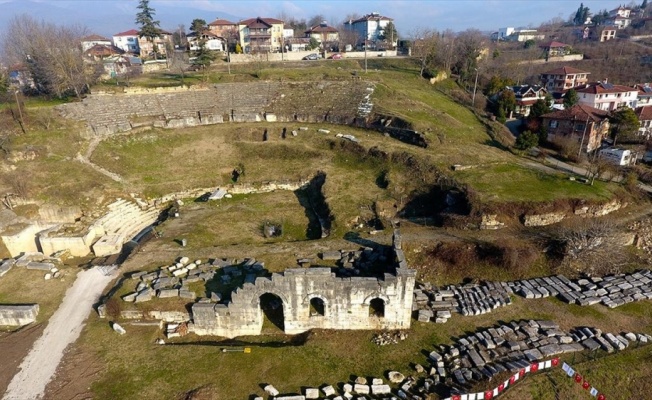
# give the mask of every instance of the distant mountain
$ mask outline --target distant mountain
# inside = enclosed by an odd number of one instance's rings
[[[48,22],[67,25],[80,24],[87,26],[90,32],[102,35],[110,38],[113,34],[135,28],[136,1],[128,4],[133,4],[133,12],[126,10],[118,2],[104,1],[75,1],[69,9],[64,1],[55,5],[51,2],[38,2],[26,0],[13,0],[8,2],[0,2],[0,35],[6,28],[13,17],[17,15],[26,14],[38,19],[42,19]],[[173,31],[182,23],[187,31],[192,20],[196,18],[201,18],[209,22],[217,18],[222,18],[236,22],[243,18],[225,13],[208,11],[194,8],[161,4],[157,4],[155,8],[156,12],[156,18],[161,21],[161,28]]]

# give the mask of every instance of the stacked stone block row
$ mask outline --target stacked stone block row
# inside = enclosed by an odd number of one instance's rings
[[[451,285],[440,288],[433,287],[426,282],[414,291],[415,300],[412,307],[418,312],[418,320],[422,322],[434,321],[438,323],[445,323],[451,317],[453,312],[468,316],[486,314],[500,307],[508,306],[512,303],[510,296],[513,292],[511,288],[507,283],[483,282],[481,284]]]
[[[551,321],[514,321],[484,330],[479,330],[473,334],[458,338],[453,346],[441,346],[429,354],[430,369],[417,366],[417,370],[428,374],[428,379],[435,384],[443,383],[461,392],[478,382],[492,378],[504,372],[517,372],[533,363],[560,355],[574,352],[603,350],[609,352],[616,350],[623,350],[633,342],[647,343],[652,339],[650,335],[629,333],[618,334],[604,333],[597,328],[579,327],[567,332],[561,330],[557,324]],[[424,392],[423,385],[418,392]]]
[[[555,296],[567,303],[583,306],[591,305],[600,303],[610,308],[614,308],[631,302],[643,300],[652,299],[652,272],[646,269],[632,273],[582,279],[572,281],[561,275],[512,282],[508,283],[514,292],[528,299]]]

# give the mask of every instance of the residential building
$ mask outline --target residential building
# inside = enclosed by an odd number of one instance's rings
[[[636,162],[636,153],[635,153],[628,149],[612,148],[607,148],[599,150],[599,158],[604,160],[611,164],[622,166],[634,165]]]
[[[640,127],[639,128],[639,135],[645,136],[646,140],[652,137],[652,105],[648,106],[640,107],[635,111],[639,120]]]
[[[238,24],[224,19],[216,19],[208,24],[208,28],[212,34],[225,40],[232,49],[239,40]]]
[[[84,52],[92,47],[97,45],[112,46],[113,44],[111,40],[99,35],[94,34],[85,37],[81,39],[82,52]]]
[[[559,42],[555,41],[550,42],[542,44],[538,46],[543,50],[547,57],[554,57],[563,56],[569,54],[571,50],[571,46],[564,43]]]
[[[378,12],[373,12],[355,20],[351,20],[344,22],[344,27],[345,29],[356,33],[359,39],[359,43],[364,43],[364,40],[371,41],[370,47],[373,47],[383,34],[386,27],[393,19],[388,17],[382,16]],[[391,40],[395,42],[398,38]]]
[[[162,30],[161,30],[158,37],[153,38],[151,41],[145,37],[138,37],[138,43],[140,50],[140,55],[142,58],[151,57],[157,57],[158,55],[165,56],[167,52],[168,46],[172,45],[172,33]]]
[[[586,84],[588,81],[589,72],[584,71],[571,67],[564,66],[559,68],[542,73],[540,79],[542,84],[549,93],[562,93],[574,87]]]
[[[238,22],[238,28],[240,44],[245,53],[278,52],[282,49],[284,40],[283,41],[284,22],[280,20],[272,18],[266,18],[257,17]]]
[[[616,33],[618,29],[616,26],[610,25],[603,25],[595,27],[591,33],[591,39],[597,40],[601,42],[605,42],[616,38]]]
[[[609,16],[605,20],[605,24],[616,26],[619,30],[625,28],[631,24],[631,8],[620,6],[613,10],[609,11]]]
[[[112,78],[120,76],[134,76],[142,73],[142,61],[140,58],[123,54],[124,55],[113,56],[103,59],[103,65],[107,77]]]
[[[582,151],[586,152],[590,152],[600,147],[601,141],[609,133],[609,113],[583,104],[577,104],[569,108],[542,115],[543,125],[548,129],[548,140],[553,142],[560,139],[568,139],[576,141],[580,144]]]
[[[333,27],[328,25],[326,21],[323,21],[320,25],[314,26],[304,32],[306,38],[313,38],[317,40],[320,44],[325,43],[331,43],[339,41],[339,33],[337,29]]]
[[[111,45],[97,44],[89,48],[84,51],[84,55],[89,59],[96,60],[101,60],[112,56],[124,54],[124,51],[119,48],[115,46]]]
[[[505,40],[511,41],[524,42],[530,40],[541,40],[545,39],[545,35],[537,32],[537,30],[527,29],[520,29],[522,30],[517,30],[513,32],[508,36],[507,36]]]
[[[519,85],[517,86],[511,86],[506,88],[506,90],[510,90],[514,92],[517,104],[515,110],[515,114],[524,117],[529,115],[531,107],[537,101],[545,98],[548,93],[545,88],[537,85]]]
[[[641,106],[652,105],[652,86],[648,83],[644,83],[640,84],[633,85],[638,91],[637,106]]]
[[[283,38],[287,39],[288,38],[293,38],[294,36],[294,29],[292,28],[284,28],[283,31]]]
[[[127,53],[136,54],[140,54],[139,40],[138,36],[138,32],[135,28],[130,30],[113,35],[113,44],[122,50]]]
[[[606,80],[602,82],[590,83],[580,86],[574,88],[579,97],[579,103],[587,105],[605,111],[612,111],[622,107],[637,108],[638,89],[626,86],[608,83]]]
[[[300,38],[292,37],[290,38],[286,38],[284,43],[287,51],[305,51],[309,48],[310,42],[310,38]]]
[[[491,39],[495,41],[504,41],[508,40],[507,38],[514,32],[517,30],[513,27],[507,27],[505,28],[499,28],[498,32],[493,32],[491,36]]]
[[[218,36],[209,31],[207,31],[200,34],[194,32],[186,35],[188,41],[189,49],[192,51],[196,51],[200,50],[201,46],[201,41],[204,41],[206,49],[214,51],[225,51],[226,47],[226,39]]]

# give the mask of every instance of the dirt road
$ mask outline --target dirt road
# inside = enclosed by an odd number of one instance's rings
[[[34,400],[42,397],[46,386],[53,376],[66,348],[78,338],[94,303],[98,300],[104,289],[117,275],[116,271],[107,277],[97,268],[79,273],[73,286],[68,289],[61,305],[53,315],[44,331],[20,365],[20,370],[12,379],[2,400]]]

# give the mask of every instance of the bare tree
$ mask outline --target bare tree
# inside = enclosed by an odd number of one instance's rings
[[[5,55],[10,62],[25,64],[31,73],[35,88],[38,92],[63,97],[70,93],[80,97],[99,76],[98,64],[83,58],[80,39],[89,32],[83,26],[61,26],[36,20],[28,15],[21,15],[12,19],[3,37],[3,50]]]
[[[420,76],[423,76],[430,67],[434,65],[436,58],[436,54],[439,48],[439,34],[435,31],[427,29],[421,29],[416,31],[412,34],[413,40],[411,52],[412,57],[416,58],[419,62],[420,66]]]
[[[308,20],[308,28],[313,27],[319,25],[324,21],[327,19],[323,16],[324,15],[318,14],[313,16]]]

